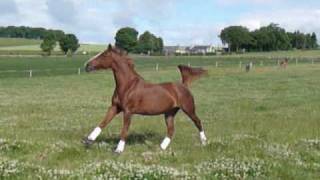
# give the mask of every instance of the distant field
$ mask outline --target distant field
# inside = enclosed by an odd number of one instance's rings
[[[83,52],[81,51],[94,52],[99,52],[106,49],[107,45],[101,44],[81,44],[78,50],[78,51]]]
[[[34,54],[38,55],[42,53],[40,47],[41,40],[34,40],[14,38],[0,38],[0,54],[7,54],[11,55],[18,54],[18,55],[29,54],[27,55]],[[250,57],[267,58],[282,58],[286,57],[293,58],[320,58],[320,50],[294,50],[290,51],[286,51],[264,52],[257,52],[240,54],[236,54],[220,56],[213,56],[218,58],[229,57],[234,58],[241,57],[246,58]],[[78,50],[78,54],[84,51],[88,52],[92,54],[99,52],[105,49],[107,45],[105,44],[81,44]],[[59,46],[57,45],[55,49],[55,55],[61,55]]]
[[[316,58],[320,58],[320,50],[292,50],[290,51],[282,51],[264,52],[253,52],[237,55],[230,55],[233,56],[241,56],[246,57],[250,56],[257,57],[286,57],[297,58],[301,57]]]
[[[40,45],[42,41],[43,40],[34,40],[18,38],[0,38],[0,51],[13,51],[11,52],[19,51],[33,51],[37,52],[41,51]],[[106,45],[93,44],[81,44],[78,50],[78,52],[86,51],[89,52],[99,52],[105,49],[106,47]],[[59,46],[58,43],[56,47],[55,47],[54,51],[61,51]]]
[[[4,47],[17,46],[22,46],[35,45],[39,45],[41,42],[41,40],[26,39],[20,38],[0,38],[0,49]]]
[[[180,111],[175,119],[176,133],[168,151],[161,151],[159,145],[166,132],[163,116],[134,116],[125,152],[119,156],[112,153],[119,139],[119,134],[122,123],[122,115],[117,116],[104,131],[92,148],[86,150],[80,142],[81,138],[87,135],[103,117],[111,99],[114,83],[111,71],[77,75],[77,68],[82,66],[89,56],[76,56],[72,58],[53,57],[47,58],[0,58],[0,71],[13,69],[22,70],[31,68],[40,70],[57,69],[49,74],[37,74],[32,78],[28,78],[24,75],[14,77],[4,73],[0,74],[0,179],[106,179],[111,178],[134,179],[252,179],[317,179],[320,175],[320,85],[320,63],[312,65],[308,61],[297,65],[290,63],[287,69],[281,69],[276,66],[276,61],[262,58],[264,66],[256,66],[252,72],[246,73],[239,66],[239,61],[249,60],[242,58],[234,58],[218,59],[193,57],[193,58],[178,57],[165,59],[156,57],[150,58],[135,57],[135,62],[139,73],[147,80],[153,82],[180,81],[180,75],[175,66],[180,63],[206,67],[209,71],[209,76],[196,81],[191,88],[195,98],[198,113],[203,122],[209,141],[207,146],[201,148],[197,131],[191,121]],[[221,63],[221,67],[215,68],[216,59]],[[159,64],[159,72],[155,71],[155,64]],[[70,67],[69,71],[57,70]]]
[[[40,45],[38,44],[34,45],[28,45],[10,46],[4,46],[0,47],[0,50],[15,51],[41,51]],[[84,51],[89,52],[99,52],[105,49],[105,46],[103,45],[95,45],[81,44],[78,50],[76,51],[80,52]],[[58,43],[54,50],[55,51],[61,51],[59,46]]]

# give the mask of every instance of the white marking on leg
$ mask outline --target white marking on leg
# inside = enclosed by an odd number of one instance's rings
[[[200,134],[200,138],[202,145],[206,145],[206,143],[207,139],[205,134],[204,131],[201,131]]]
[[[117,153],[122,153],[124,150],[125,145],[125,141],[121,140],[120,140],[115,151]]]
[[[170,144],[171,140],[169,137],[165,137],[160,146],[162,150],[165,150],[168,146]]]
[[[93,141],[98,137],[101,132],[102,131],[100,127],[96,127],[91,133],[88,137],[88,139]]]

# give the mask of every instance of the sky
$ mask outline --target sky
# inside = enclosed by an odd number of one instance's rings
[[[119,28],[128,26],[137,29],[140,34],[147,30],[164,39],[165,45],[202,45],[206,44],[219,45],[221,42],[218,36],[223,28],[232,25],[240,25],[245,26],[252,30],[265,26],[273,22],[279,25],[289,31],[299,30],[306,33],[315,32],[320,37],[320,0],[262,0],[0,0],[0,26],[7,26],[11,25],[20,26],[42,27],[63,30],[68,33],[75,33],[82,43],[114,43],[114,36]]]

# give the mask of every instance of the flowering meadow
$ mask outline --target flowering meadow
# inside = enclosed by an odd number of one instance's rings
[[[111,99],[114,87],[114,83],[111,71],[88,74],[72,75],[42,76],[30,78],[20,77],[0,78],[0,179],[320,179],[320,65],[289,65],[287,69],[281,69],[277,67],[257,67],[247,74],[243,69],[232,67],[220,68],[208,67],[209,75],[195,82],[191,87],[196,103],[197,112],[203,123],[208,140],[207,146],[201,146],[197,129],[182,111],[175,118],[175,135],[167,151],[162,151],[159,146],[166,133],[166,129],[163,116],[141,116],[137,115],[133,117],[125,150],[121,155],[113,153],[119,139],[119,135],[122,124],[122,114],[118,115],[103,131],[91,148],[85,148],[81,143],[81,139],[89,134],[104,116]],[[158,71],[143,69],[137,71],[147,80],[153,82],[177,81],[181,78],[175,67],[169,67]]]

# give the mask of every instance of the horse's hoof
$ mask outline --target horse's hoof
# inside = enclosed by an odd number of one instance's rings
[[[124,151],[122,150],[116,149],[114,152],[114,153],[119,154],[120,154]]]
[[[89,148],[94,142],[94,141],[89,139],[86,137],[82,139],[82,142],[86,148]]]
[[[201,145],[204,146],[206,146],[208,144],[206,140],[205,141],[201,141]]]

